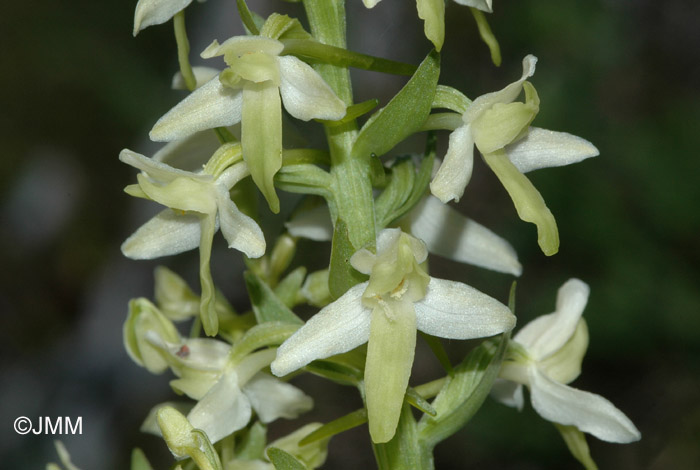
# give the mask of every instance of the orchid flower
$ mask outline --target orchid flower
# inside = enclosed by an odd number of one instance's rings
[[[443,162],[430,185],[431,192],[443,202],[460,199],[472,175],[474,144],[479,149],[488,165],[495,173],[511,197],[521,219],[536,224],[538,232],[538,242],[545,255],[552,255],[558,251],[559,240],[557,227],[553,216],[539,193],[523,173],[541,168],[571,164],[599,154],[598,150],[589,142],[573,135],[528,127],[539,110],[539,99],[534,88],[526,79],[535,73],[536,56],[528,55],[523,59],[523,73],[520,79],[510,84],[501,90],[483,95],[473,101],[462,115],[462,124],[450,134],[448,150]],[[523,89],[525,93],[525,103],[514,102]]]
[[[237,36],[229,39],[222,44],[215,41],[201,54],[204,59],[223,55],[229,68],[193,92],[156,122],[150,134],[153,141],[170,141],[182,138],[202,130],[242,123],[242,141],[243,155],[254,181],[266,198],[273,212],[279,212],[279,201],[274,189],[273,177],[282,165],[282,122],[281,103],[293,117],[307,121],[313,118],[331,120],[341,119],[346,113],[345,105],[311,66],[292,56],[281,56],[284,46],[279,40],[261,36]]]
[[[237,161],[236,152],[241,152],[232,144],[229,149],[234,155],[229,163],[235,162],[224,169],[211,170],[212,175],[202,171],[196,173],[177,169],[126,149],[120,153],[120,160],[142,171],[137,177],[138,185],[127,187],[127,191],[136,196],[149,198],[170,208],[161,212],[141,227],[123,243],[121,249],[125,256],[134,259],[150,259],[179,253],[200,247],[200,279],[202,290],[200,313],[205,332],[209,335],[214,336],[218,329],[218,320],[215,309],[215,291],[209,267],[213,237],[219,225],[230,247],[238,250],[253,258],[261,257],[265,251],[265,241],[262,231],[254,220],[240,212],[229,196],[229,190],[249,173],[245,162]]]
[[[588,345],[588,333],[585,321],[581,317],[589,296],[589,286],[578,279],[570,279],[559,289],[555,312],[537,318],[526,325],[511,340],[511,353],[502,366],[499,380],[492,389],[494,397],[507,405],[522,408],[523,402],[522,385],[527,385],[530,391],[530,400],[535,411],[546,420],[566,426],[573,426],[604,441],[619,443],[628,443],[641,439],[641,434],[630,420],[610,402],[601,396],[568,386],[580,373],[582,360]]]
[[[139,0],[135,8],[133,36],[135,36],[142,30],[149,26],[153,25],[162,24],[168,21],[179,12],[185,9],[193,0]],[[202,3],[205,0],[197,0]]]
[[[466,217],[451,207],[441,203],[435,196],[427,195],[398,224],[425,243],[429,252],[446,258],[492,270],[519,276],[522,272],[522,267],[512,246],[504,239],[479,223]],[[334,232],[327,206],[322,205],[309,211],[300,213],[285,224],[291,235],[319,241],[330,241]]]
[[[349,351],[367,342],[368,348],[365,370],[365,388],[370,432],[373,441],[378,443],[390,441],[395,432],[413,361],[417,329],[431,335],[453,339],[468,339],[495,335],[511,329],[515,323],[515,318],[507,307],[496,300],[465,284],[430,277],[420,265],[427,259],[427,250],[421,241],[396,229],[385,229],[378,234],[375,254],[364,248],[352,255],[350,262],[355,269],[370,276],[369,281],[354,286],[338,299],[324,308],[281,345],[271,367],[273,374],[283,376],[304,366],[314,360]]]
[[[198,401],[188,412],[187,418],[192,425],[204,431],[212,443],[246,426],[250,420],[254,410],[262,423],[269,423],[281,417],[292,419],[313,407],[313,400],[296,387],[260,371],[271,363],[276,353],[274,348],[253,353],[236,362],[230,359],[231,344],[211,338],[164,338],[163,331],[170,333],[172,326],[164,329],[162,324],[169,321],[160,313],[157,329],[144,329],[154,322],[136,321],[131,315],[151,318],[158,311],[152,306],[155,311],[144,311],[130,312],[130,316],[125,325],[125,343],[132,358],[137,359],[133,345],[141,346],[136,352],[143,354],[143,343],[147,343],[150,363],[137,362],[142,365],[149,366],[156,362],[153,357],[156,352],[161,362],[167,365],[178,378],[169,382],[174,389]],[[131,339],[139,338],[139,343]],[[148,430],[154,427],[145,425]]]

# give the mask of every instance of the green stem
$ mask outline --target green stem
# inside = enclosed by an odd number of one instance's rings
[[[351,152],[358,131],[356,120],[351,120],[340,125],[325,125],[331,160],[332,192],[336,195],[337,217],[343,219],[347,227],[349,241],[356,250],[366,245],[375,241],[374,206],[370,176],[370,162],[369,155],[359,158],[353,158]],[[340,48],[346,48],[346,26],[344,0],[303,0],[313,36],[321,43]],[[328,64],[316,64],[315,68],[334,91],[349,107],[353,104],[352,87],[348,67]],[[353,269],[347,264],[348,272]]]
[[[178,53],[178,59],[181,73],[185,81],[187,88],[192,92],[196,87],[196,80],[189,61],[189,56],[190,48],[185,26],[185,21],[184,10],[182,10],[174,16],[173,21]]]

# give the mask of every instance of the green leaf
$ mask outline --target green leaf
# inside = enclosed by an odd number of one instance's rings
[[[422,412],[427,414],[434,417],[437,413],[436,411],[427,400],[418,393],[417,390],[412,387],[408,387],[405,396],[406,400],[409,404]]]
[[[508,341],[506,335],[497,340],[489,340],[484,342],[472,351],[462,363],[455,368],[453,377],[448,379],[432,405],[438,413],[434,418],[425,414],[418,424],[418,432],[428,449],[432,449],[435,445],[453,434],[467,423],[480,407],[488,395],[500,369],[500,365],[503,359]]]
[[[351,257],[359,248],[355,248],[350,241],[347,226],[343,220],[339,218],[336,223],[332,242],[330,266],[329,279],[329,289],[332,296],[337,299],[353,286],[359,283],[367,280],[367,276],[360,273],[351,266],[349,261]]]
[[[342,385],[348,385],[357,386],[362,381],[363,375],[362,371],[352,367],[346,364],[342,364],[334,361],[320,361],[315,361],[305,367],[305,370],[314,374],[325,378]]]
[[[245,0],[236,0],[237,7],[243,24],[248,31],[253,35],[259,35],[260,32],[246,3]]]
[[[131,465],[130,470],[153,470],[150,464],[143,451],[139,448],[134,448],[131,455]]]
[[[274,447],[270,447],[267,451],[268,457],[277,470],[305,470],[309,468],[290,454],[281,449]]]
[[[361,408],[325,424],[302,439],[299,443],[302,446],[307,445],[320,440],[331,437],[338,434],[366,423],[367,421],[367,413],[365,409]]]
[[[306,269],[304,266],[300,266],[284,277],[274,289],[275,294],[288,308],[292,308],[303,300],[299,293],[306,276]]]
[[[440,70],[439,55],[434,49],[424,60],[408,82],[386,106],[373,114],[360,131],[353,146],[352,153],[356,158],[367,158],[373,153],[380,156],[386,153],[405,138],[418,131],[428,117],[434,97]]]
[[[375,211],[377,222],[377,230],[386,227],[390,222],[396,218],[395,214],[403,205],[408,199],[414,184],[416,174],[411,156],[406,157],[397,158],[392,167],[388,185],[375,201]]]
[[[302,325],[303,321],[288,308],[283,301],[278,298],[270,287],[256,275],[250,271],[245,271],[244,277],[254,313],[259,324],[270,322],[277,322],[288,323],[296,325]]]
[[[267,441],[266,435],[267,429],[265,425],[258,421],[256,421],[244,435],[240,442],[236,444],[235,451],[236,456],[238,459],[251,460],[262,459]]]

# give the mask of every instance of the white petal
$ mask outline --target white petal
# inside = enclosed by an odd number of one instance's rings
[[[523,388],[522,384],[513,382],[499,378],[497,378],[493,384],[490,394],[493,399],[507,406],[513,407],[521,411],[524,403]]]
[[[523,327],[512,339],[525,347],[530,355],[539,362],[559,350],[573,335],[587,303],[590,290],[587,284],[577,279],[570,279],[559,289],[557,298],[556,311],[551,314],[540,316]]]
[[[372,8],[378,4],[381,0],[363,0],[364,5],[368,8]]]
[[[133,35],[136,36],[138,32],[149,26],[164,23],[169,20],[177,13],[190,4],[192,0],[139,0],[135,10]]]
[[[487,228],[465,217],[457,211],[432,196],[427,196],[410,214],[410,229],[413,235],[423,240],[430,252],[447,258],[501,272],[509,273],[518,276],[522,273],[522,266],[518,261],[516,252],[508,242]]]
[[[585,159],[599,155],[598,149],[585,139],[563,132],[557,132],[538,128],[530,127],[526,136],[515,143],[505,147],[506,153],[517,169],[523,173],[543,168],[563,166],[579,162]]]
[[[465,123],[470,123],[475,119],[483,112],[498,103],[509,103],[515,100],[521,92],[523,82],[534,74],[537,62],[537,58],[532,55],[527,55],[523,60],[523,73],[520,79],[508,85],[501,90],[480,96],[473,101],[462,116]]]
[[[215,40],[199,55],[205,59],[227,54],[231,56],[239,57],[250,53],[261,52],[268,55],[276,56],[284,50],[284,45],[278,40],[262,36],[234,36],[220,44]]]
[[[435,336],[452,339],[467,339],[492,336],[512,329],[516,321],[515,317],[505,305],[472,287],[462,283],[446,280],[431,278],[427,288],[426,297],[415,303],[417,329]]]
[[[337,97],[333,91],[312,67],[293,56],[283,56],[278,58],[281,74],[280,93],[286,110],[293,116],[306,122],[312,118],[330,120],[338,120],[345,115],[346,107],[342,100]]]
[[[133,259],[151,259],[181,253],[198,247],[201,235],[200,218],[196,214],[188,213],[181,215],[170,209],[165,209],[143,225],[122,244],[121,251],[127,257]]]
[[[249,400],[239,389],[235,372],[230,372],[223,375],[217,383],[197,404],[186,417],[195,428],[203,430],[213,444],[237,430],[241,429],[247,425],[252,413]]]
[[[266,245],[263,233],[257,223],[251,218],[244,214],[238,209],[230,198],[228,190],[217,187],[217,204],[221,231],[228,243],[229,248],[234,248],[244,253],[251,258],[258,258],[265,253]]]
[[[263,373],[258,373],[243,387],[243,391],[248,397],[253,408],[263,423],[268,423],[280,418],[293,419],[303,413],[312,409],[314,400],[299,389],[292,385]]]
[[[211,80],[219,74],[220,70],[216,68],[203,66],[193,66],[192,71],[196,81],[196,88],[200,87]],[[172,89],[187,90],[187,86],[181,72],[177,72],[173,77],[171,85]]]
[[[492,0],[453,0],[457,3],[462,5],[467,6],[473,7],[482,11],[490,13],[492,12]]]
[[[182,345],[176,345],[176,351],[174,354],[180,359],[182,366],[202,371],[221,371],[225,366],[231,345],[225,342],[210,338],[190,338],[184,341]],[[182,349],[184,345],[188,349]]]
[[[213,179],[208,175],[199,175],[195,173],[174,168],[167,164],[145,156],[127,149],[123,149],[120,153],[119,160],[148,174],[152,178],[164,183],[170,182],[179,177],[186,177],[198,180],[207,181]]]
[[[242,92],[238,89],[234,89],[222,85],[217,77],[216,77],[193,92],[158,120],[149,134],[152,141],[171,141],[186,137],[200,131],[217,127],[233,125],[241,120]]]
[[[473,159],[474,143],[469,124],[456,129],[450,134],[448,148],[444,160],[430,184],[430,189],[433,194],[445,204],[451,200],[459,201],[471,177],[473,166]]]
[[[373,267],[377,259],[377,255],[365,248],[364,248],[359,250],[352,255],[350,259],[350,263],[352,267],[361,273],[368,275],[370,275]]]
[[[534,409],[544,418],[550,421],[566,425],[572,425],[584,432],[589,433],[604,441],[618,443],[627,443],[636,441],[641,438],[641,434],[631,421],[609,401],[598,395],[573,388],[559,383],[552,380],[533,367],[530,376],[530,383],[531,401]]]
[[[315,315],[302,327],[280,346],[277,353],[277,358],[271,363],[271,369],[274,375],[284,376],[308,364],[314,360],[326,358],[341,353],[349,351],[368,341],[371,311],[362,305],[362,295],[368,284],[364,282],[351,288],[342,296]]]
[[[328,208],[324,203],[312,209],[300,213],[284,224],[292,236],[310,239],[316,241],[331,241],[333,234],[333,228]]]

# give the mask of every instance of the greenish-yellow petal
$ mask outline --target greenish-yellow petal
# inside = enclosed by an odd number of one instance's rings
[[[416,320],[412,302],[403,301],[390,301],[377,306],[372,313],[365,371],[365,385],[370,434],[374,443],[388,442],[395,434],[413,362],[416,339]]]
[[[555,254],[558,250],[559,244],[559,237],[556,222],[553,215],[546,205],[540,193],[532,184],[527,177],[517,170],[503,150],[498,150],[492,153],[484,153],[484,159],[497,176],[509,194],[521,219],[536,224],[538,233],[538,243],[544,254],[548,256]]]
[[[424,20],[424,31],[425,35],[434,45],[437,51],[440,51],[444,41],[444,34],[445,28],[444,21],[445,7],[444,0],[416,0],[417,8],[419,17]]]
[[[273,181],[274,176],[281,167],[282,163],[282,125],[281,102],[278,86],[267,83],[247,83],[243,92],[242,123],[242,139],[243,155],[253,180],[265,197],[273,213],[279,212],[279,200],[276,194]]]

